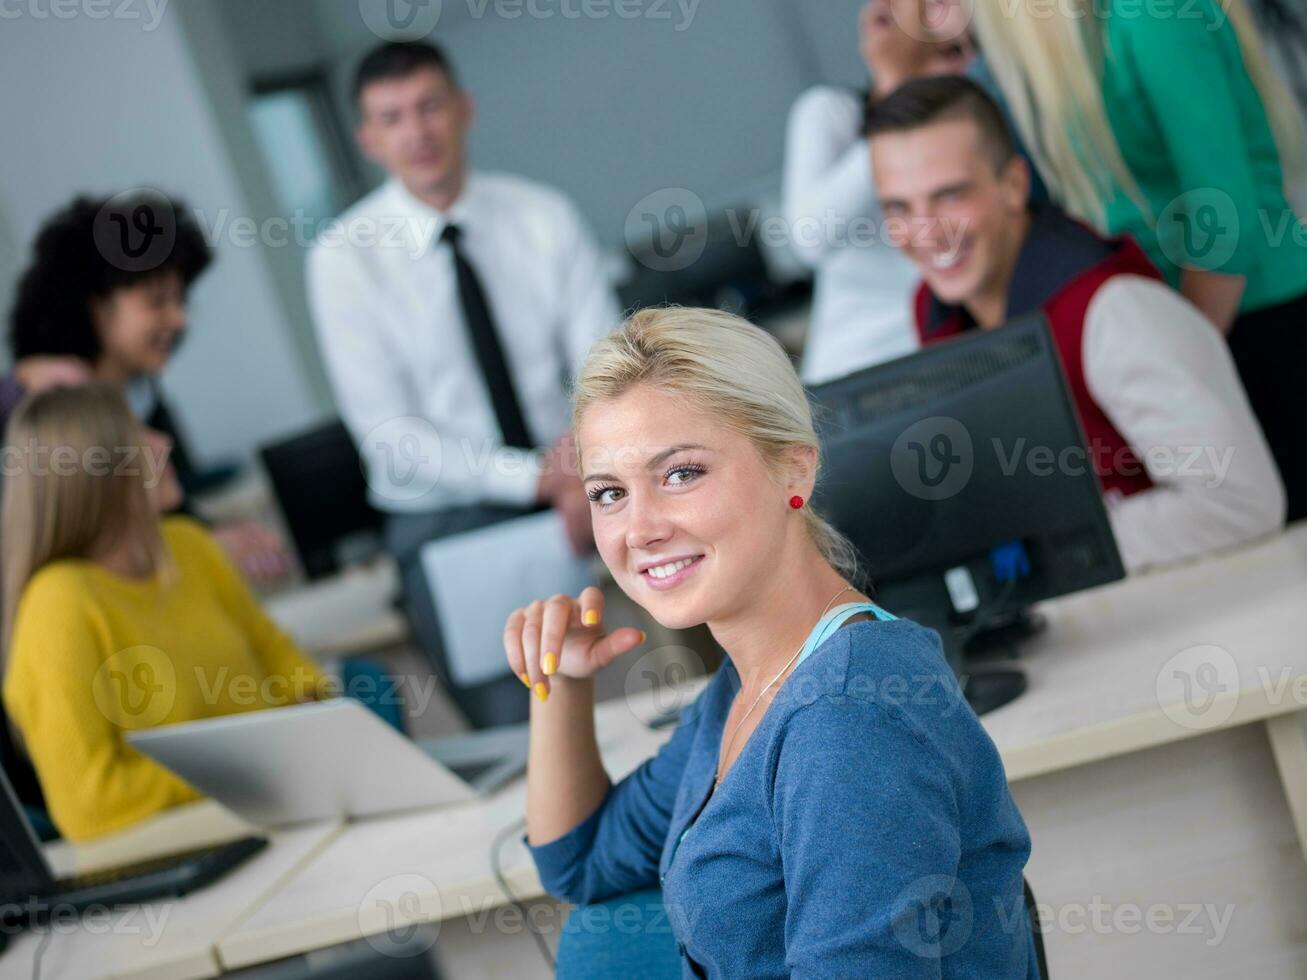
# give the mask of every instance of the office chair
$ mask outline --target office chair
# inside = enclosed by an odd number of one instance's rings
[[[1040,980],[1049,980],[1049,973],[1047,964],[1042,930],[1039,925],[1035,897],[1028,881],[1023,879],[1024,902],[1029,922]]]
[[[271,483],[304,572],[310,580],[327,576],[341,568],[341,545],[358,537],[374,538],[379,551],[383,519],[368,501],[368,488],[357,449],[344,425],[337,419],[304,433],[261,448],[258,453]]]

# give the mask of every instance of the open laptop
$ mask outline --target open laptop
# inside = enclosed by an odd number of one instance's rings
[[[417,744],[400,734],[358,701],[341,698],[128,732],[126,741],[253,825],[273,827],[324,819],[350,819],[465,802],[489,792],[515,776],[525,765],[527,742],[525,726]]]
[[[181,897],[221,877],[268,844],[265,838],[251,836],[227,844],[189,851],[101,871],[57,879],[45,859],[36,836],[19,803],[7,777],[0,768],[0,925],[10,927],[42,923],[54,913],[74,912],[159,899]]]

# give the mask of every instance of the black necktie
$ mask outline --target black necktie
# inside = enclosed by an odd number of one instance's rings
[[[480,279],[459,246],[462,231],[457,225],[446,225],[440,240],[450,245],[457,275],[458,289],[466,329],[487,386],[504,443],[508,447],[530,449],[534,447],[508,367],[498,333]]]

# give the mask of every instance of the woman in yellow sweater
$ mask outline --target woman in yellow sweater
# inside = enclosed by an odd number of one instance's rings
[[[125,731],[283,705],[314,698],[325,691],[325,676],[266,615],[216,541],[201,525],[185,517],[159,517],[178,501],[181,491],[167,459],[167,438],[139,426],[117,389],[97,384],[46,392],[25,401],[10,421],[4,454],[3,537],[4,637],[3,699],[9,718],[36,769],[53,823],[69,839],[82,840],[123,828],[163,809],[199,798],[194,788],[125,744]]]

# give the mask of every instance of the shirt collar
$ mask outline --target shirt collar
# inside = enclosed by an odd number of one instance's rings
[[[1029,210],[1031,220],[1029,229],[1020,249],[1008,289],[1007,318],[1011,320],[1040,309],[1069,282],[1104,260],[1120,246],[1121,242],[1102,238],[1055,206],[1034,203]],[[960,317],[964,330],[973,327],[975,322],[964,307],[942,303],[931,293],[926,332],[930,334],[955,317]]]
[[[466,225],[476,210],[479,182],[474,173],[468,172],[463,192],[449,209],[443,212],[430,206],[413,195],[397,177],[391,177],[386,184],[386,212],[394,216],[401,222],[405,241],[415,255],[436,247],[447,224]]]

